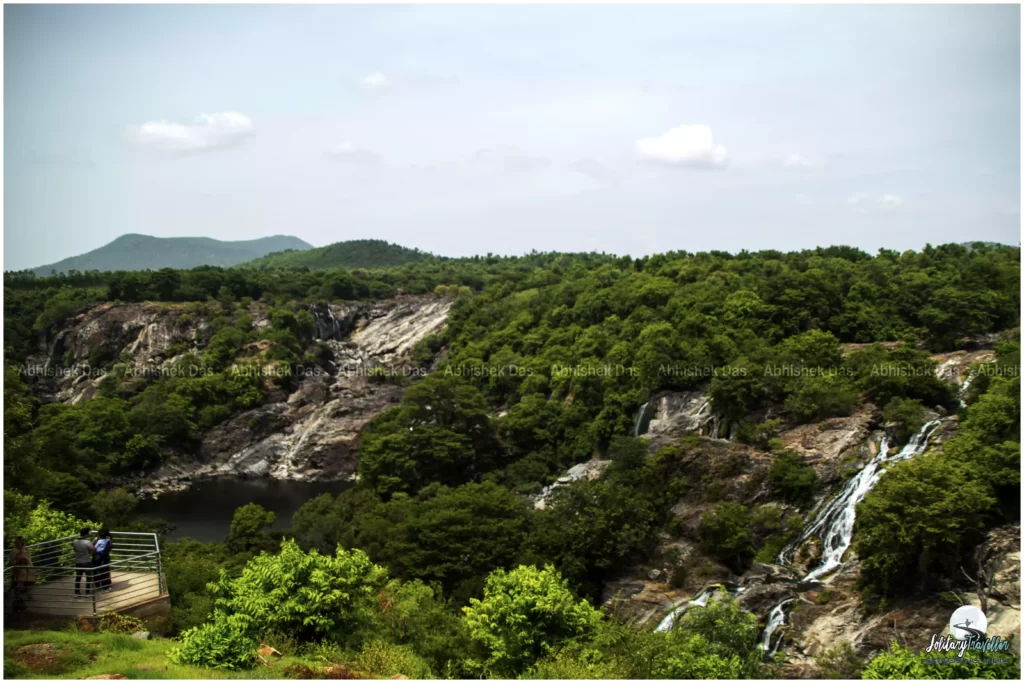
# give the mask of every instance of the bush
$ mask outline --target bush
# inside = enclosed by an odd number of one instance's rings
[[[252,668],[255,663],[255,652],[259,644],[250,623],[244,619],[219,614],[214,621],[188,630],[181,635],[182,645],[171,650],[168,655],[173,663],[218,669],[240,670]]]
[[[937,652],[916,654],[894,642],[887,651],[882,652],[872,659],[862,673],[862,678],[871,680],[886,679],[998,679],[1020,680],[1020,665],[1013,652],[999,653],[988,653],[981,656],[972,656],[958,657],[958,651],[942,653]],[[1005,659],[1007,663],[985,663],[987,659]],[[947,660],[941,663],[933,662],[937,659]]]
[[[270,630],[293,634],[297,639],[309,642],[330,636],[349,641],[360,642],[368,630],[379,623],[379,610],[375,600],[386,582],[387,571],[375,564],[360,550],[345,551],[339,547],[333,556],[321,554],[317,551],[303,552],[293,540],[284,540],[278,554],[265,553],[249,561],[238,578],[232,579],[222,570],[220,582],[213,586],[217,608],[254,626],[258,635]]]
[[[864,667],[864,662],[857,656],[853,646],[845,642],[824,652],[814,659],[823,679],[857,679],[861,677],[861,672]],[[820,599],[829,593],[825,591],[819,599],[819,604],[826,604]]]
[[[883,409],[883,417],[886,423],[894,423],[896,427],[895,434],[897,442],[901,444],[906,443],[911,436],[919,430],[924,423],[925,411],[923,406],[916,400],[897,397],[888,402]]]
[[[472,599],[470,606],[463,608],[470,635],[482,654],[471,663],[471,667],[488,675],[512,678],[540,659],[554,653],[564,641],[592,634],[600,620],[600,613],[584,600],[577,600],[559,573],[551,565],[541,569],[522,565],[511,571],[497,570],[488,575],[482,600]]]
[[[397,645],[380,640],[375,640],[364,645],[354,663],[355,669],[376,678],[390,678],[400,674],[413,679],[431,678],[430,666],[408,646]]]
[[[698,532],[701,548],[708,554],[730,565],[738,571],[754,552],[753,544],[752,519],[748,508],[742,504],[725,502],[718,504],[711,510],[702,515]]]
[[[774,458],[769,471],[769,482],[773,493],[783,500],[799,507],[804,507],[812,503],[819,479],[813,468],[804,462],[803,458],[795,453],[788,451]]]

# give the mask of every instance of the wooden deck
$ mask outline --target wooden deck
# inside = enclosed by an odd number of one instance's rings
[[[114,571],[111,575],[111,586],[109,591],[97,591],[95,597],[91,596],[76,599],[74,593],[74,576],[69,576],[39,584],[30,588],[25,597],[26,612],[32,614],[58,616],[89,616],[99,614],[124,610],[161,596],[162,577],[155,573],[135,573]]]

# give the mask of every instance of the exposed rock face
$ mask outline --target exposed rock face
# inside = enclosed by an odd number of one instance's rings
[[[74,403],[91,398],[96,394],[103,372],[97,365],[121,359],[126,355],[130,357],[131,371],[137,375],[157,371],[174,355],[204,348],[212,333],[208,322],[179,305],[149,303],[131,304],[106,303],[87,310],[68,321],[58,333],[46,351],[29,359],[28,366],[35,368],[53,368],[62,363],[66,369],[52,376],[29,377],[33,390],[45,400]],[[266,325],[265,309],[255,304],[250,311],[256,324]]]
[[[680,437],[691,432],[700,432],[713,418],[713,413],[706,389],[681,392],[661,392],[655,395],[649,403],[653,408],[653,415],[645,435],[651,440],[661,441]]]
[[[534,509],[545,509],[554,490],[561,486],[567,485],[578,481],[598,479],[606,468],[611,464],[610,460],[592,459],[586,462],[577,464],[571,468],[555,482],[543,488],[540,494],[534,498]]]
[[[984,349],[975,351],[960,351],[932,356],[931,358],[939,364],[936,372],[939,379],[956,386],[962,386],[967,378],[970,366],[976,363],[991,362],[995,360],[996,356],[995,351],[990,349]]]
[[[275,388],[260,406],[234,416],[203,434],[197,453],[174,453],[138,492],[144,494],[185,487],[195,478],[224,475],[263,476],[284,479],[312,480],[344,478],[356,472],[354,451],[364,424],[399,401],[404,389],[398,382],[379,381],[369,375],[368,370],[382,366],[395,375],[410,376],[409,355],[418,341],[444,328],[453,299],[430,296],[400,296],[386,301],[314,304],[309,307],[316,321],[316,337],[331,349],[334,359],[326,363],[327,368],[302,377],[291,394]],[[90,357],[129,363],[132,373],[156,373],[183,352],[203,352],[212,334],[208,323],[199,315],[175,304],[102,304],[75,317],[60,331],[47,353],[33,360],[40,365],[51,359],[66,360],[73,370],[63,377],[40,377],[32,384],[36,392],[49,400],[76,402],[95,396],[102,375],[85,371]],[[257,330],[269,324],[264,306],[254,303],[248,311]]]
[[[831,418],[821,423],[802,425],[780,432],[778,436],[784,448],[803,456],[806,462],[814,467],[820,478],[827,482],[835,479],[845,463],[869,460],[877,454],[881,434],[872,434],[873,427],[877,425],[878,415],[874,405],[866,403],[859,406],[853,414],[847,417]]]

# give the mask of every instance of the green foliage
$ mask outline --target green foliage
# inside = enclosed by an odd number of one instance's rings
[[[471,663],[471,667],[489,675],[512,677],[556,650],[562,642],[593,633],[601,615],[585,601],[577,600],[557,571],[551,565],[544,568],[521,566],[511,571],[497,570],[490,574],[485,585],[483,599],[472,599],[469,606],[463,609],[470,636],[481,652]]]
[[[925,413],[924,408],[918,400],[895,397],[886,404],[883,410],[883,417],[885,421],[896,425],[895,435],[898,443],[906,443],[910,436],[918,431],[924,423]]]
[[[171,650],[167,657],[174,663],[216,669],[243,670],[252,668],[256,664],[255,655],[259,642],[247,621],[237,617],[220,616],[215,621],[199,625],[182,633],[180,646]]]
[[[893,465],[858,506],[856,512],[854,548],[862,562],[862,581],[885,594],[900,592],[919,578],[929,574],[950,577],[957,572],[966,552],[979,538],[985,514],[995,503],[981,483],[970,479],[964,469],[936,454],[927,454]]]
[[[254,503],[250,503],[237,509],[232,519],[229,534],[226,540],[226,545],[232,553],[257,552],[272,550],[276,544],[266,529],[274,524],[275,514]]]
[[[137,498],[125,489],[119,488],[98,494],[93,498],[92,507],[96,518],[103,520],[100,526],[111,529],[116,529],[125,527],[131,519],[138,502]]]
[[[709,511],[702,515],[698,531],[701,548],[708,554],[737,568],[742,567],[753,554],[754,550],[751,513],[744,504],[723,502],[716,505]]]
[[[764,677],[761,662],[763,653],[758,644],[759,629],[756,616],[744,611],[728,596],[720,596],[709,601],[706,607],[695,607],[687,611],[673,630],[666,634],[667,646],[656,658],[649,677],[667,679],[732,679]]]
[[[377,612],[376,597],[386,583],[387,571],[372,563],[362,550],[346,551],[338,547],[334,555],[323,555],[315,550],[303,552],[294,541],[285,540],[278,554],[264,553],[251,560],[238,578],[231,578],[223,571],[220,580],[213,588],[218,610],[259,633],[273,630],[293,634],[301,640],[313,641],[329,636],[345,640],[357,640],[372,623]]]
[[[999,679],[1020,680],[1020,664],[1012,652],[994,654],[988,653],[981,656],[968,654],[960,658],[957,651],[941,653],[937,652],[916,654],[894,642],[888,650],[877,655],[867,664],[862,673],[862,678],[871,680],[886,679],[956,679],[960,680],[981,679]],[[986,659],[1005,659],[1006,663],[984,663]],[[942,662],[930,662],[937,659],[946,660]]]
[[[77,536],[82,528],[98,529],[98,525],[94,522],[77,518],[69,514],[51,509],[49,502],[44,500],[38,501],[31,497],[5,488],[4,495],[4,539],[13,539],[19,536],[23,537],[27,545],[69,536]]]
[[[791,451],[786,451],[774,457],[769,472],[769,481],[773,494],[787,502],[800,507],[804,507],[812,503],[818,483],[818,476],[810,465],[806,464],[801,456]]]
[[[381,640],[375,640],[365,644],[356,658],[354,663],[357,670],[376,678],[390,678],[398,675],[402,675],[412,679],[422,679],[431,677],[431,671],[429,665],[409,646],[397,645]]]

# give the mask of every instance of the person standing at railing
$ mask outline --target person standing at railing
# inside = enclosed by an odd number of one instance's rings
[[[112,548],[112,541],[109,531],[105,529],[99,532],[98,538],[95,544],[95,551],[94,560],[96,589],[108,591],[111,590],[111,584],[110,555]]]
[[[85,528],[80,531],[80,537],[72,542],[75,557],[76,571],[74,588],[76,598],[83,597],[79,587],[83,576],[85,577],[85,597],[93,594],[93,575],[94,571],[93,556],[95,548],[88,538],[90,529]]]
[[[12,567],[12,586],[14,597],[14,611],[19,612],[27,609],[26,598],[31,588],[36,583],[36,571],[33,566],[31,553],[26,546],[23,538],[19,536],[14,541],[13,550],[10,560]]]

